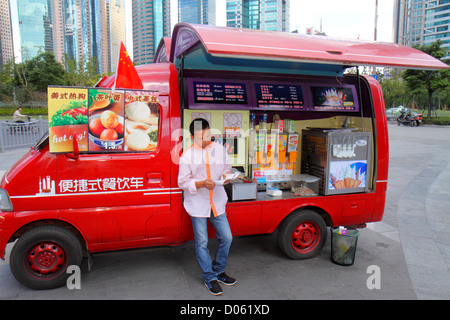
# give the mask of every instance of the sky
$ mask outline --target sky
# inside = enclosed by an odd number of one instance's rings
[[[322,31],[332,37],[367,40],[374,41],[375,17],[375,6],[376,0],[290,0],[291,9],[290,20],[291,31],[297,30],[301,33],[306,33],[306,28],[313,27],[319,31],[322,20]],[[378,0],[377,41],[389,42],[393,42],[393,8],[394,0]],[[132,42],[131,1],[125,1],[127,13],[127,37],[126,46],[131,58],[133,53]],[[226,0],[216,0],[216,24],[219,26],[226,26]],[[171,14],[172,30],[177,21],[177,6],[178,0],[171,0]]]
[[[297,30],[301,33],[306,33],[306,28],[313,27],[319,31],[322,20],[322,31],[332,37],[368,40],[374,40],[375,14],[375,4],[376,0],[291,0],[290,31]],[[393,8],[394,0],[378,0],[377,41],[392,42],[393,38]],[[131,0],[125,0],[126,12],[126,41],[125,45],[131,57],[133,57],[132,32]],[[226,26],[226,0],[216,0],[216,24],[219,26]],[[172,30],[177,21],[177,6],[178,0],[171,0],[171,14]],[[20,41],[18,37],[14,37],[14,48],[20,50]],[[17,14],[17,9],[15,5],[15,1],[11,1],[12,7],[12,15]],[[14,33],[18,34],[18,25],[13,25]],[[20,56],[19,51],[14,54]]]

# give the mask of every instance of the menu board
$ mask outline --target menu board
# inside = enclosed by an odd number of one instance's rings
[[[219,104],[243,104],[243,105],[248,103],[246,85],[243,83],[235,83],[217,82],[213,82],[193,81],[194,101],[196,103]]]
[[[86,88],[54,87],[48,86],[48,95],[50,152],[73,152],[73,136],[77,139],[78,147],[80,152],[114,152],[137,151],[152,151],[156,149],[158,138],[159,113],[158,92],[142,90],[135,91],[123,90],[114,90],[106,88]]]
[[[358,106],[355,100],[355,96],[352,87],[315,86],[311,86],[311,90],[313,101],[313,111],[358,111]]]
[[[79,151],[88,151],[88,110],[87,106],[88,96],[88,89],[81,88],[59,87],[48,87],[48,104],[49,126],[49,136],[50,152],[69,152],[73,151],[73,136],[75,135],[78,141]]]
[[[282,84],[255,84],[256,97],[257,103],[257,107],[263,109],[295,109],[299,110],[304,108],[304,102],[303,95],[302,86],[298,85]]]

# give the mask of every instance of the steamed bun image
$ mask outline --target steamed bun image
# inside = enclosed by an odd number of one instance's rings
[[[137,151],[141,151],[146,150],[150,143],[150,138],[148,134],[147,135],[144,131],[138,130],[136,130],[127,135],[126,141],[126,145],[130,148]]]
[[[135,121],[144,122],[149,118],[151,114],[150,109],[146,103],[137,101],[138,102],[133,102],[131,103],[127,106],[125,111],[128,118]]]

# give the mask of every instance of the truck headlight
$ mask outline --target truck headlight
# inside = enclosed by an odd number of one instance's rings
[[[13,207],[8,194],[6,190],[2,189],[0,189],[0,210],[3,211],[13,211]]]

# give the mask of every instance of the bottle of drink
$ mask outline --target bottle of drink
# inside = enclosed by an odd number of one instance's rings
[[[267,120],[268,118],[267,113],[262,113],[260,116],[259,129],[267,129]]]
[[[250,129],[255,129],[256,123],[256,114],[252,113],[250,115],[250,121],[249,126],[250,124]]]

